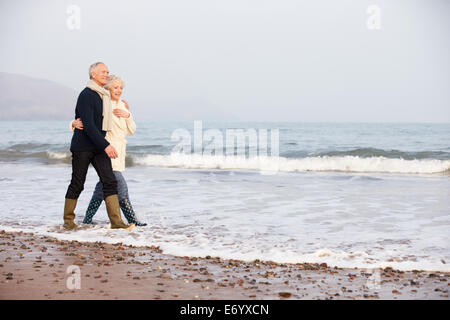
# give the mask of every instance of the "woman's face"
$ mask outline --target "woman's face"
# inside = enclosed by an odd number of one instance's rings
[[[115,81],[109,89],[112,101],[113,100],[119,101],[117,100],[119,100],[123,90],[123,86],[121,82],[119,81]]]

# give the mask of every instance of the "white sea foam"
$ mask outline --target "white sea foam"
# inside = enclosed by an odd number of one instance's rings
[[[219,257],[223,259],[236,259],[244,261],[252,261],[256,260],[269,261],[280,263],[326,263],[331,267],[373,269],[390,267],[399,270],[417,270],[450,272],[450,266],[435,257],[424,257],[417,261],[411,260],[399,259],[394,251],[383,257],[372,256],[363,251],[348,252],[341,250],[331,250],[327,248],[321,248],[311,253],[301,254],[296,251],[273,248],[267,250],[262,254],[255,250],[237,250],[226,246],[218,247],[210,247],[210,238],[204,234],[197,234],[192,237],[181,235],[175,235],[172,241],[158,237],[145,237],[148,230],[141,228],[136,228],[132,231],[120,230],[112,230],[107,227],[97,226],[71,232],[63,231],[59,226],[39,226],[35,227],[19,226],[11,227],[0,224],[0,229],[9,232],[25,232],[48,236],[61,240],[88,242],[102,242],[112,244],[119,243],[136,246],[159,246],[165,254],[179,256],[204,257],[208,256]]]
[[[365,158],[357,156],[324,156],[300,158],[270,157],[254,157],[248,158],[241,156],[209,156],[193,154],[187,154],[173,153],[169,155],[157,155],[151,154],[143,156],[136,156],[132,159],[135,164],[147,166],[193,169],[231,169],[254,170],[271,170],[287,172],[304,171],[329,171],[352,172],[397,173],[425,174],[440,173],[450,170],[450,160],[427,159],[413,160],[396,159],[381,157],[373,157]]]
[[[49,159],[60,160],[65,159],[71,156],[69,152],[59,152],[51,151],[47,150],[46,153]]]

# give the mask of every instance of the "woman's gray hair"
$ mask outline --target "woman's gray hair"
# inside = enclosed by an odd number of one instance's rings
[[[108,79],[108,81],[104,87],[105,89],[109,89],[113,84],[115,82],[120,82],[122,84],[122,88],[124,86],[124,82],[123,79],[115,75],[110,75]]]
[[[89,78],[92,79],[92,75],[91,75],[93,71],[97,68],[98,65],[103,64],[105,63],[102,62],[97,62],[93,64],[89,67]]]

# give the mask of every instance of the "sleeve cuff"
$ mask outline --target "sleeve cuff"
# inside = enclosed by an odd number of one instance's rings
[[[106,149],[110,144],[109,142],[105,140],[106,142],[106,144],[104,145],[102,150]]]
[[[129,117],[125,119],[128,120],[126,121],[133,120],[133,117],[131,112],[127,110],[129,113]]]

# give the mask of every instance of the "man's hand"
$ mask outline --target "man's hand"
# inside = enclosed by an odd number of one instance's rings
[[[124,102],[126,109],[129,110],[129,106],[127,102],[128,101],[122,100],[122,102]]]
[[[81,120],[81,118],[77,118],[77,119],[72,121],[72,127],[73,127],[79,130],[83,130],[83,124]]]
[[[115,148],[110,144],[105,148],[104,152],[105,151],[109,158],[114,159],[116,159],[118,156],[118,154]]]
[[[130,117],[130,113],[124,110],[120,109],[114,109],[113,112],[114,115],[118,117],[128,118]]]

